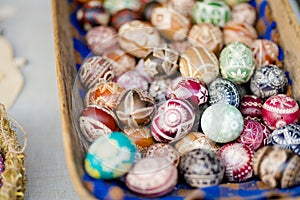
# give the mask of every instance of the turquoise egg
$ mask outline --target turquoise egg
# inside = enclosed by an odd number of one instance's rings
[[[84,162],[84,166],[87,173],[92,177],[98,179],[111,179],[120,177],[127,173],[131,168],[134,163],[137,150],[135,144],[124,134],[120,132],[112,132],[111,134],[97,138],[90,146],[86,155]]]

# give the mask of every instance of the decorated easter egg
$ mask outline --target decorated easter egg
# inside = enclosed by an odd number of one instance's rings
[[[144,7],[143,11],[144,17],[147,21],[151,21],[151,18],[152,12],[154,9],[154,8],[163,6],[162,5],[161,3],[157,1],[152,1],[152,0],[148,2],[147,2],[145,6]]]
[[[230,143],[223,146],[219,149],[218,154],[222,162],[224,163],[225,167],[225,177],[231,182],[242,182],[247,180],[251,178],[254,174],[252,163],[252,161],[254,153],[252,149],[248,146],[244,144],[240,143]]]
[[[134,89],[138,88],[143,90],[146,91],[148,90],[149,84],[147,79],[136,70],[135,69],[133,70],[127,71],[126,73],[122,74],[118,77],[115,79],[115,83],[116,82],[124,88],[127,89]]]
[[[164,102],[166,101],[165,93],[168,88],[169,84],[171,81],[171,79],[158,79],[156,80],[155,80],[150,83],[149,92],[151,94],[155,101],[157,106],[159,106]]]
[[[262,39],[255,39],[250,46],[251,49],[254,55],[255,60],[256,62],[256,66],[257,68],[263,66],[271,64],[276,64],[277,60],[278,62],[279,49],[276,43],[270,40]]]
[[[246,2],[249,2],[251,0],[221,0],[223,1],[228,5],[232,7],[239,4]]]
[[[117,34],[116,30],[110,27],[104,26],[98,26],[90,29],[85,36],[88,47],[95,55],[102,55],[102,54],[110,52],[118,48]]]
[[[97,85],[92,88],[89,89],[85,96],[85,105],[100,105],[100,106],[109,108],[113,110],[115,109],[117,105],[117,101],[120,95],[124,90],[125,89],[118,84],[114,82],[105,82]]]
[[[147,150],[145,157],[156,157],[166,159],[177,167],[179,163],[180,159],[180,155],[178,151],[172,146],[168,144],[164,143],[158,143],[151,145]]]
[[[241,3],[234,6],[233,7],[231,11],[231,20],[240,23],[246,23],[253,26],[256,20],[256,12],[255,8],[251,5],[247,3]]]
[[[267,146],[258,150],[255,154],[253,158],[253,162],[254,172],[264,183],[270,187],[275,188],[290,188],[296,186],[300,184],[300,157],[292,151],[275,146]]]
[[[272,96],[277,94],[284,93],[287,87],[287,78],[282,69],[281,69],[275,65],[265,65],[267,66],[263,66],[256,69],[250,82],[250,88],[253,94],[263,99],[266,99]]]
[[[298,124],[289,124],[280,127],[274,130],[269,136],[266,141],[266,144],[276,145],[277,146],[282,147],[282,148],[291,150],[295,153],[299,155],[300,155],[300,125]]]
[[[202,106],[207,102],[208,98],[208,91],[205,85],[198,80],[199,79],[188,77],[183,77],[181,76],[171,81],[166,92],[166,98],[169,99],[174,98],[183,99],[187,100],[195,106]]]
[[[211,23],[218,26],[222,27],[229,21],[230,17],[230,9],[224,2],[215,0],[211,0],[207,1],[199,1],[195,2],[193,9],[192,15],[194,22],[198,24],[204,22]]]
[[[199,132],[191,132],[180,140],[175,144],[175,148],[177,149],[181,156],[190,151],[196,149],[205,149],[209,151],[212,151],[216,153],[220,147],[220,146],[211,140],[206,137],[203,133]]]
[[[179,59],[180,57],[178,52],[168,44],[163,44],[158,47],[154,47],[144,59],[144,69],[150,77],[155,78],[164,78],[169,77],[175,74],[177,71],[179,63]]]
[[[110,110],[104,107],[102,107],[98,105],[89,105],[84,108],[81,113],[79,119],[79,126],[81,131],[84,136],[89,142],[93,142],[96,139],[101,136],[104,136],[109,134],[113,131],[117,131],[119,130],[114,113]]]
[[[110,81],[114,78],[114,74],[113,67],[110,61],[107,59],[101,56],[95,56],[88,58],[84,61],[79,70],[79,77],[81,81],[86,88],[90,88],[100,83]]]
[[[235,107],[231,105],[222,103],[218,103],[210,106],[203,112],[201,120],[201,126],[204,133],[208,138],[216,142],[221,143],[227,143],[232,141],[239,137],[243,129],[243,125],[244,123],[243,118],[239,110]]]
[[[141,13],[127,8],[128,9],[124,9],[120,10],[112,16],[111,21],[111,26],[115,28],[117,31],[124,23],[135,20],[140,20],[142,19],[142,15]]]
[[[193,127],[195,119],[195,112],[193,107],[188,101],[180,99],[169,99],[160,106],[156,112],[153,118],[151,126],[151,131],[153,136],[156,141],[161,142],[173,142],[178,140],[185,136]]]
[[[127,126],[131,128],[137,128],[149,124],[155,112],[154,101],[153,97],[147,92],[140,89],[130,89],[125,91],[121,94],[117,103],[116,111],[116,115],[119,121],[123,125]]]
[[[241,42],[237,41],[229,44],[221,51],[219,59],[220,63],[220,68],[221,74],[223,78],[226,78],[238,84],[240,84],[248,82],[252,76],[254,72],[255,68],[255,62],[253,54],[251,50],[248,46]]]
[[[107,26],[110,20],[110,13],[103,7],[101,2],[97,1],[89,1],[84,4],[77,10],[76,14],[76,18],[81,25],[82,25],[85,30],[88,30],[96,26]]]
[[[290,124],[298,122],[300,110],[298,104],[295,99],[284,94],[279,94],[271,97],[267,99],[263,105],[262,112],[262,118],[264,123],[272,130],[288,124]]]
[[[228,21],[223,28],[223,32],[224,42],[225,44],[229,44],[236,41],[239,41],[249,46],[250,46],[255,39],[257,39],[258,36],[256,31],[255,28],[247,23],[243,23],[232,21]]]
[[[244,95],[242,98],[240,106],[240,110],[244,118],[247,119],[259,121],[261,120],[262,110],[263,100],[260,98],[254,95]]]
[[[153,137],[152,136],[150,129],[147,127],[143,127],[139,128],[126,128],[122,131],[136,144],[137,147],[142,153],[146,151],[146,149],[155,143],[155,141]]]
[[[209,99],[208,101],[210,105],[212,105],[218,103],[226,103],[234,106],[238,108],[240,104],[241,100],[241,94],[237,85],[231,81],[227,79],[220,78],[216,78],[208,87],[209,95]]]
[[[198,24],[194,24],[190,30],[188,36],[188,41],[194,46],[200,46],[207,49],[207,50],[211,51],[217,55],[222,48],[223,46],[223,34],[220,28],[217,26],[210,23],[204,23],[206,22]]]
[[[89,147],[85,157],[84,164],[85,171],[92,177],[98,179],[111,179],[120,177],[127,173],[131,168],[135,160],[136,148],[135,144],[130,140],[127,136],[120,132],[112,132],[111,134],[103,137],[100,137],[93,142]]]
[[[182,156],[179,167],[179,171],[181,175],[182,175],[184,179],[190,186],[199,188],[200,187],[205,187],[210,186],[217,185],[223,180],[225,168],[223,164],[216,153],[203,149],[195,149],[188,152]]]
[[[161,38],[159,33],[150,23],[138,20],[132,20],[134,21],[127,22],[120,27],[118,31],[118,41],[121,48],[126,52],[130,54],[139,58],[145,57],[150,51],[153,47],[158,47],[161,43]]]
[[[256,150],[264,146],[266,138],[270,135],[270,131],[263,123],[253,120],[244,120],[244,124],[242,133],[240,135],[237,140],[237,141],[246,145],[254,150]]]
[[[207,49],[200,47],[189,47],[185,52],[185,53],[181,55],[179,66],[179,69],[182,76],[188,76],[193,77],[198,79],[202,82],[206,84],[208,84],[218,77],[219,73],[219,63],[217,58],[213,52],[207,50]]]
[[[108,10],[109,10],[112,15],[113,15],[119,11],[125,9],[130,9],[134,11],[139,11],[141,8],[141,2],[138,0],[104,0],[104,7]]]
[[[190,26],[190,19],[179,12],[173,9],[173,8],[169,6],[167,7],[157,7],[152,10],[151,17],[151,24],[156,27],[159,31],[166,39],[171,40],[184,40],[186,37],[188,33]]]
[[[115,76],[117,77],[123,74],[128,71],[132,70],[135,68],[136,64],[135,58],[129,54],[118,48],[104,54],[104,55],[106,58],[112,61],[113,69]]]
[[[150,197],[153,198],[162,196],[172,191],[177,183],[178,178],[178,174],[177,169],[174,165],[167,160],[162,158],[154,157],[148,157],[150,158],[145,158],[136,163],[125,178],[125,182],[127,187],[131,190],[146,197]]]

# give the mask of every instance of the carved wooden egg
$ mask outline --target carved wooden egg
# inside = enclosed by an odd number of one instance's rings
[[[217,55],[222,48],[223,46],[223,34],[220,28],[217,26],[210,23],[201,23],[199,24],[194,24],[189,31],[188,40],[193,46],[200,46],[207,49],[207,50],[211,51]]]
[[[187,100],[195,106],[203,107],[202,106],[207,103],[208,97],[208,91],[205,85],[198,80],[199,79],[188,77],[184,77],[180,76],[170,82],[168,89],[166,91],[166,98],[169,99],[174,98],[183,99]]]
[[[136,128],[140,127],[145,126],[150,123],[155,112],[154,101],[153,97],[147,92],[140,89],[131,89],[124,91],[120,96],[117,104],[118,104],[116,108],[116,115],[120,123],[131,128]]]
[[[161,142],[173,142],[178,140],[185,136],[193,127],[195,119],[195,112],[193,107],[188,101],[180,99],[170,99],[165,102],[159,107],[154,116],[152,122],[151,126],[151,130],[152,134],[156,141]]]
[[[147,148],[154,144],[155,142],[154,138],[152,136],[150,129],[147,127],[143,127],[139,128],[125,128],[123,131],[136,145],[142,154],[143,153],[147,150]]]
[[[126,8],[121,10],[120,10],[114,14],[111,18],[111,26],[115,28],[117,31],[124,23],[135,20],[140,20],[142,19],[142,15],[141,12],[136,11]]]
[[[223,78],[226,78],[238,84],[242,84],[248,82],[252,76],[254,72],[255,68],[255,62],[253,54],[250,48],[242,42],[237,41],[232,43],[228,45],[221,51],[219,59],[220,63],[220,68],[221,74]]]
[[[266,139],[270,134],[271,133],[269,129],[262,123],[254,120],[245,120],[244,123],[243,130],[239,137],[238,137],[237,141],[244,144],[248,146],[254,150],[256,150],[264,146],[265,144]]]
[[[240,3],[234,6],[233,7],[231,11],[231,20],[240,23],[246,23],[250,25],[254,25],[256,20],[256,12],[255,8],[251,5],[247,3]]]
[[[238,108],[240,104],[241,100],[241,95],[238,86],[230,80],[221,78],[216,78],[208,87],[209,98],[208,101],[210,105],[212,105],[218,103],[226,103],[234,106]]]
[[[295,153],[299,155],[300,155],[300,125],[298,124],[287,124],[289,125],[285,125],[274,130],[269,136],[266,141],[267,144],[269,144],[281,147],[282,148],[291,150]]]
[[[137,88],[142,90],[147,91],[149,86],[148,80],[136,70],[134,70],[136,69],[125,72],[126,73],[122,74],[115,79],[115,83],[116,82],[124,88],[127,89],[135,89]]]
[[[82,133],[86,139],[87,141],[92,142],[98,137],[110,134],[113,131],[117,131],[119,130],[114,113],[110,110],[104,107],[102,107],[98,105],[90,105],[86,107],[82,110],[82,111],[79,118],[79,126]]]
[[[105,26],[96,26],[98,27],[91,28],[87,33],[85,37],[88,48],[96,55],[102,55],[105,53],[107,53],[119,48],[118,43],[116,30],[111,27]]]
[[[262,110],[263,100],[260,98],[254,95],[244,95],[241,101],[240,108],[240,110],[244,118],[246,119],[259,121],[261,120]]]
[[[251,178],[254,174],[252,163],[252,159],[254,154],[253,150],[248,146],[244,144],[240,143],[230,143],[223,146],[219,149],[218,154],[222,162],[224,163],[225,167],[225,177],[231,182],[242,182],[247,180]]]
[[[227,143],[232,141],[238,138],[242,131],[244,123],[243,118],[239,110],[235,107],[231,105],[222,103],[218,103],[208,107],[203,113],[201,119],[201,126],[204,133],[208,138],[216,142],[221,143]]]
[[[298,122],[299,118],[299,114],[300,112],[298,104],[295,99],[284,94],[279,94],[271,97],[267,99],[263,105],[262,112],[262,118],[264,123],[272,130],[288,124],[290,124]]]
[[[179,64],[179,59],[180,57],[179,52],[167,44],[164,44],[157,47],[154,47],[144,59],[144,69],[151,78],[164,78],[169,77],[179,72],[177,71]]]
[[[144,158],[135,164],[129,172],[125,178],[125,182],[127,187],[134,192],[142,195],[146,197],[153,198],[162,196],[167,194],[172,191],[177,183],[178,177],[178,172],[176,167],[167,160],[165,159],[154,157]]]
[[[210,83],[219,76],[219,62],[217,58],[213,52],[209,51],[204,48],[200,47],[189,47],[181,57],[179,67],[180,72],[182,76],[188,76],[199,79],[199,80],[207,85]]]
[[[161,6],[163,7],[157,7],[152,10],[151,17],[151,24],[158,29],[161,34],[167,39],[172,41],[173,40],[178,41],[184,40],[188,34],[188,33],[190,26],[190,19],[179,12],[175,10],[170,6],[165,6],[167,7]]]
[[[164,102],[166,101],[165,93],[168,88],[169,84],[171,81],[171,79],[156,79],[150,83],[149,92],[153,97],[155,101],[157,106],[159,106]]]
[[[223,164],[216,153],[203,149],[195,149],[188,152],[182,156],[179,167],[179,171],[180,173],[188,184],[193,187],[197,187],[197,188],[210,186],[217,185],[223,180],[225,168]]]
[[[177,149],[181,156],[190,151],[196,149],[205,149],[217,153],[217,152],[220,147],[216,142],[214,142],[206,137],[203,133],[199,132],[194,132],[190,133],[184,137],[175,144],[175,148]]]
[[[263,99],[266,99],[274,95],[278,94],[283,93],[286,91],[287,85],[287,78],[282,69],[275,65],[265,65],[267,66],[263,66],[256,69],[250,82],[250,88],[253,94]]]
[[[111,134],[97,139],[89,146],[84,162],[84,167],[86,172],[92,177],[98,179],[111,179],[120,177],[126,174],[131,168],[135,160],[136,149],[135,145],[127,136],[120,132],[112,132]]]
[[[300,184],[300,157],[292,151],[275,146],[267,146],[258,150],[255,154],[253,158],[253,162],[254,172],[265,184],[272,188],[291,188]]]
[[[113,67],[110,61],[107,59],[101,56],[95,56],[88,58],[84,61],[79,70],[79,76],[80,80],[85,87],[89,89],[90,88],[95,86],[100,83],[110,81],[114,78],[114,74]]]
[[[126,52],[130,54],[139,58],[142,58],[149,54],[150,50],[154,47],[160,46],[161,42],[161,38],[159,33],[150,23],[143,21],[138,20],[135,20],[127,22],[120,27],[118,31],[118,41],[121,48]]]
[[[179,163],[180,159],[180,155],[178,151],[172,146],[168,144],[164,143],[157,143],[152,145],[147,149],[145,156],[146,157],[156,157],[166,159],[175,166],[177,167]]]
[[[103,107],[106,107],[113,110],[116,108],[118,99],[120,95],[124,90],[125,89],[118,84],[114,82],[106,82],[104,83],[100,83],[100,84],[89,89],[85,97],[84,102],[85,100],[85,105],[99,105]]]

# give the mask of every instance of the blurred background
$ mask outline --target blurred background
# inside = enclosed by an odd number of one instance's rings
[[[24,128],[28,132],[29,136],[26,152],[27,156],[26,161],[26,171],[28,181],[26,199],[76,199],[76,194],[73,189],[66,165],[62,139],[60,109],[57,87],[56,70],[54,48],[51,0],[0,0],[0,29],[2,29],[3,35],[13,46],[15,58],[25,58],[29,62],[20,69],[24,79],[24,85],[13,105],[7,110]]]

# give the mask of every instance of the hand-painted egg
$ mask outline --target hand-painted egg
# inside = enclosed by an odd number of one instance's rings
[[[103,137],[100,137],[93,142],[88,149],[84,162],[84,167],[87,173],[92,177],[98,179],[111,179],[120,177],[127,173],[131,168],[135,160],[136,148],[135,144],[130,140],[127,136],[120,132],[112,132],[111,134]]]
[[[154,101],[153,97],[147,92],[140,89],[131,89],[123,92],[120,96],[117,104],[118,104],[116,108],[116,115],[119,121],[123,125],[127,126],[131,128],[136,128],[140,127],[145,126],[150,123],[151,120],[155,112]]]
[[[188,101],[180,99],[170,99],[163,103],[158,109],[152,121],[151,127],[151,131],[153,136],[156,141],[161,142],[173,142],[178,140],[185,136],[193,127],[195,119],[195,112],[193,107]]]
[[[224,42],[226,45],[237,41],[241,42],[249,46],[253,43],[254,40],[258,38],[257,32],[253,26],[246,23],[242,23],[233,21],[228,21],[223,28],[223,32]]]
[[[133,167],[129,172],[125,179],[126,186],[131,190],[146,197],[154,198],[162,196],[172,191],[176,184],[177,184],[178,176],[177,168],[167,160],[165,159],[154,157],[145,158],[136,163]]]
[[[256,69],[250,82],[250,88],[253,94],[263,99],[266,99],[272,96],[277,94],[284,93],[287,87],[287,78],[282,69],[281,69],[275,65],[265,65],[267,66],[263,66]]]
[[[140,12],[134,11],[130,9],[126,8],[128,9],[124,9],[120,10],[112,16],[111,21],[111,26],[115,28],[117,30],[125,23],[130,21],[137,20],[141,20],[142,18],[142,14]]]
[[[300,155],[300,125],[298,124],[289,124],[284,126],[283,126],[276,129],[270,134],[266,141],[266,144],[269,144],[278,146],[282,148],[291,150],[295,153],[299,155]]]
[[[262,118],[264,123],[272,130],[288,124],[290,124],[298,122],[300,112],[298,104],[295,99],[284,94],[279,94],[271,97],[267,99],[263,105],[262,112]]]
[[[263,100],[260,98],[254,95],[244,95],[241,101],[240,108],[240,110],[244,118],[246,119],[259,121],[261,120],[262,110]]]
[[[153,97],[155,101],[157,106],[159,106],[164,102],[166,101],[165,93],[168,88],[169,84],[171,81],[171,79],[158,79],[156,80],[155,80],[150,83],[149,92]]]
[[[229,21],[230,17],[230,9],[224,2],[215,0],[211,0],[207,1],[199,1],[195,2],[193,9],[192,15],[194,22],[198,24],[204,22],[211,23],[218,26],[222,27]]]
[[[219,149],[218,154],[222,162],[224,163],[225,167],[225,177],[231,182],[241,182],[245,181],[249,179],[254,175],[252,163],[252,159],[254,154],[253,150],[248,146],[244,144],[240,143],[230,143],[223,146]]]
[[[223,78],[226,78],[238,84],[240,84],[248,82],[252,76],[254,72],[255,68],[255,62],[253,54],[251,50],[248,46],[241,42],[236,41],[228,45],[221,51],[219,59],[220,63],[220,68],[221,74]]]
[[[272,188],[291,188],[300,184],[300,157],[296,154],[289,150],[281,148],[277,146],[267,146],[258,150],[255,154],[253,158],[253,162],[254,172],[265,184]]]
[[[120,27],[118,31],[118,41],[121,48],[126,52],[130,54],[139,58],[145,57],[150,51],[153,47],[158,47],[161,43],[161,38],[159,33],[150,23],[138,20],[132,20],[134,21],[127,22]]]
[[[236,84],[229,80],[221,78],[216,78],[208,87],[209,98],[208,101],[210,105],[212,105],[218,103],[226,103],[234,106],[238,108],[240,104],[241,100],[241,95],[238,87]]]
[[[265,141],[268,136],[271,133],[269,129],[262,123],[257,121],[251,120],[245,120],[244,123],[243,130],[239,137],[238,137],[237,141],[246,145],[254,150],[256,150],[264,146],[265,145]]]
[[[181,76],[171,81],[167,90],[166,91],[166,98],[169,99],[174,98],[183,99],[187,100],[195,106],[197,106],[201,107],[207,102],[208,98],[208,91],[205,85],[198,80],[199,79],[188,77],[181,77]]]
[[[205,149],[209,151],[212,151],[216,153],[220,147],[216,142],[214,142],[206,137],[203,133],[199,132],[193,132],[191,133],[190,133],[184,137],[175,144],[175,148],[177,149],[181,156],[190,151],[196,149]]]
[[[101,56],[95,56],[88,58],[84,61],[79,70],[79,77],[84,86],[88,89],[93,87],[100,83],[105,82],[111,81],[114,77],[113,67],[110,61],[107,59]]]
[[[217,185],[223,180],[225,168],[224,165],[221,161],[216,153],[203,149],[196,149],[186,153],[186,154],[182,156],[179,167],[179,171],[181,175],[182,175],[184,179],[190,186],[199,188],[200,187],[205,187],[210,186]]]
[[[157,7],[152,10],[151,17],[151,24],[159,30],[159,31],[166,39],[171,40],[179,41],[185,39],[188,33],[190,26],[190,19],[179,12],[169,6],[167,7]]]
[[[210,23],[202,23],[198,24],[194,24],[190,30],[188,36],[188,40],[192,45],[196,47],[199,46],[203,47],[208,50],[214,52],[212,53],[218,54],[221,49],[222,49],[223,45],[223,34],[220,28],[217,26]]]
[[[251,5],[247,3],[241,3],[234,6],[233,7],[231,11],[231,20],[240,23],[246,23],[253,26],[255,24],[256,18],[256,12],[255,8]]]
[[[119,11],[125,9],[129,9],[134,11],[138,11],[140,10],[142,5],[140,1],[138,0],[104,0],[104,7],[113,15]]]
[[[114,82],[105,82],[95,86],[92,88],[90,88],[85,96],[85,105],[99,105],[103,107],[106,107],[113,110],[115,109],[117,105],[117,101],[120,95],[124,90],[125,89],[118,84]]]
[[[93,142],[96,139],[101,136],[104,136],[109,134],[113,131],[117,131],[119,130],[118,126],[116,122],[116,118],[113,112],[107,108],[96,105],[90,105],[86,107],[85,107],[81,113],[79,119],[79,126],[81,131],[84,136],[89,142]]]
[[[166,159],[177,167],[179,163],[180,159],[180,155],[178,151],[172,146],[168,144],[164,143],[158,143],[151,145],[147,150],[145,157],[156,157]]]
[[[158,47],[154,47],[144,59],[144,69],[151,78],[164,78],[169,77],[175,74],[176,73],[178,73],[177,68],[178,70],[179,60],[180,56],[178,52],[168,44],[163,44]]]
[[[146,149],[155,143],[155,141],[153,137],[152,136],[150,129],[147,127],[142,127],[140,128],[125,128],[123,131],[136,145],[138,149],[139,149],[141,153],[145,153]]]
[[[256,63],[256,68],[267,65],[272,64],[276,64],[276,63],[278,60],[279,50],[278,45],[274,42],[270,40],[262,39],[257,39],[253,41],[253,42],[250,46],[251,49],[254,55],[254,56]]]
[[[199,79],[202,82],[208,85],[210,83],[219,76],[219,63],[217,58],[213,52],[209,51],[204,48],[200,47],[189,47],[185,52],[185,53],[181,55],[179,66],[179,70],[180,70],[182,76],[188,76]]]
[[[114,50],[119,48],[118,45],[117,34],[116,30],[110,27],[104,26],[96,26],[98,27],[91,28],[87,33],[85,37],[88,48],[96,55],[103,55],[104,53],[108,53]]]
[[[239,137],[243,129],[244,122],[241,114],[239,110],[235,107],[231,105],[222,103],[218,103],[208,107],[203,113],[201,119],[201,127],[205,135],[210,139],[216,142],[221,143],[227,143],[232,141]]]
[[[96,26],[107,26],[110,20],[110,13],[103,7],[101,2],[97,1],[89,1],[81,6],[77,11],[76,14],[76,18],[80,24],[82,24],[83,27],[86,31]]]
[[[123,87],[128,90],[129,89],[141,89],[145,91],[147,91],[149,86],[149,84],[146,78],[140,74],[136,69],[125,72],[127,73],[122,74],[118,77],[115,79],[115,83],[116,82]]]

